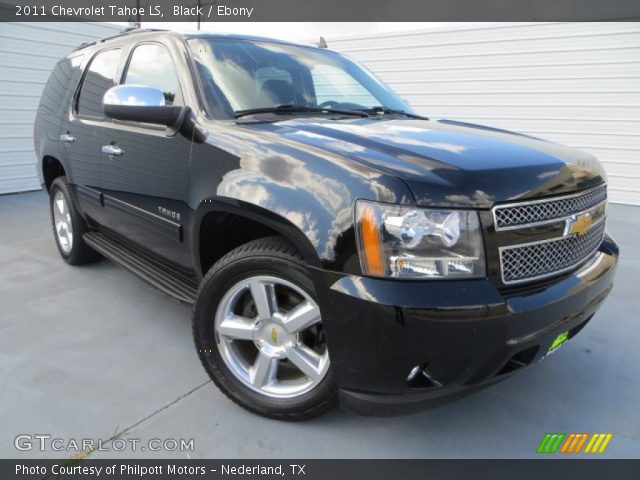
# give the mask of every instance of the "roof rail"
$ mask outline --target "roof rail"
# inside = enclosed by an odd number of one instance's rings
[[[164,29],[148,28],[128,27],[121,31],[120,33],[107,37],[91,42],[87,42],[83,43],[73,50],[76,51],[80,50],[89,46],[95,45],[111,40],[133,34],[141,33],[156,32],[165,32],[170,30]]]

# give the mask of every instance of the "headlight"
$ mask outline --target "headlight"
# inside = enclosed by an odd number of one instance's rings
[[[372,276],[421,279],[434,278],[476,278],[485,276],[485,263],[482,237],[477,211],[428,209],[376,203],[359,200],[356,204],[356,218],[359,255],[363,273]]]

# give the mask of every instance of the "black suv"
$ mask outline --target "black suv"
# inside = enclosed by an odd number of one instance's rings
[[[103,256],[118,262],[175,298],[193,304],[193,332],[198,355],[211,378],[228,397],[252,412],[278,419],[303,419],[322,413],[336,403],[365,415],[401,413],[493,383],[549,354],[586,325],[610,291],[619,248],[605,232],[606,177],[598,161],[586,153],[528,136],[477,125],[421,117],[374,75],[334,51],[261,38],[136,30],[80,47],[57,65],[43,93],[33,133],[43,181],[50,196],[53,227],[59,252],[67,264],[85,264]]]

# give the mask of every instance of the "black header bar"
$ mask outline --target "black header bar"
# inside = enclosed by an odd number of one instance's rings
[[[0,20],[26,22],[41,21],[76,21],[123,22],[131,21],[204,22],[246,21],[267,22],[300,21],[317,22],[378,21],[401,22],[469,21],[478,22],[521,21],[640,21],[640,0],[555,0],[551,1],[503,0],[303,0],[35,0],[23,1],[0,0]]]
[[[393,479],[412,480],[464,479],[527,480],[578,479],[583,480],[610,478],[618,480],[635,479],[640,468],[640,460],[552,460],[548,459],[522,460],[294,460],[77,460],[6,460],[0,460],[0,477],[4,480],[91,480],[95,479],[104,480],[198,480],[246,479],[261,480],[387,480]]]

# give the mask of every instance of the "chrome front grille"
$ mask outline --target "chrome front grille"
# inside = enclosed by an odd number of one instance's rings
[[[502,271],[502,281],[506,284],[510,284],[539,279],[567,271],[575,267],[592,255],[602,243],[605,231],[605,217],[602,217],[597,224],[592,225],[590,229],[582,236],[578,235],[520,245],[505,247],[500,248],[500,259]]]
[[[496,235],[501,238],[498,242],[499,257],[502,283],[507,285],[533,281],[568,271],[576,267],[593,255],[603,241],[606,217],[605,213],[607,193],[605,184],[586,191],[560,197],[494,206],[492,210]],[[524,237],[530,237],[527,243],[510,244]],[[507,231],[521,230],[513,235]],[[536,241],[536,235],[543,238]]]
[[[588,210],[605,201],[607,197],[606,185],[602,185],[593,189],[573,195],[546,200],[542,200],[499,206],[493,209],[494,220],[496,230],[507,230],[554,222],[567,218],[574,214]]]

